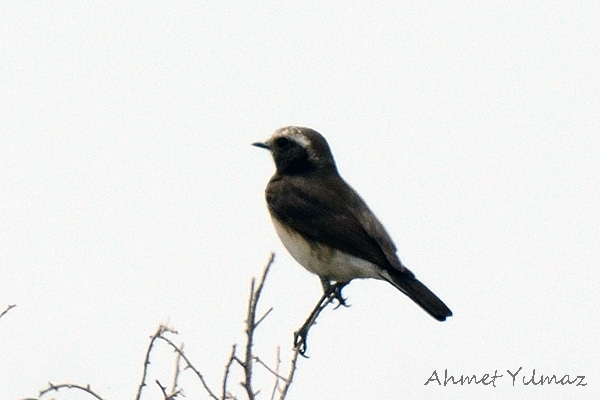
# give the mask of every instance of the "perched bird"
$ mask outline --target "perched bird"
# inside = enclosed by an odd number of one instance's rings
[[[437,320],[442,321],[453,314],[450,309],[403,265],[397,255],[394,243],[382,225],[359,195],[340,177],[328,143],[321,134],[309,128],[290,126],[279,129],[266,141],[252,144],[270,150],[277,169],[266,187],[266,200],[277,234],[294,259],[309,271],[319,276],[326,292],[334,283],[343,285],[357,278],[371,278],[387,281],[415,302]],[[338,291],[337,298],[344,303]]]

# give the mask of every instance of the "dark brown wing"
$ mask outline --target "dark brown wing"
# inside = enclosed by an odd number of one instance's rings
[[[314,176],[295,175],[275,176],[268,185],[266,195],[269,208],[274,217],[291,227],[306,237],[376,264],[387,270],[391,270],[412,276],[411,272],[404,268],[396,255],[396,247],[384,228],[357,193],[336,174],[321,175],[316,180]]]

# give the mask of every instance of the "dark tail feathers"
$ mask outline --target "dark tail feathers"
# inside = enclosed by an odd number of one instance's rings
[[[444,302],[440,299],[423,284],[412,275],[412,273],[408,274],[396,273],[398,274],[390,275],[391,279],[384,278],[405,294],[437,320],[443,321],[448,317],[452,316],[451,310],[446,306]]]

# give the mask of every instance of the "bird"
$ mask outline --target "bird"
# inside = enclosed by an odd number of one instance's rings
[[[269,150],[275,163],[276,171],[267,184],[265,191],[266,202],[275,230],[284,246],[295,260],[307,270],[319,276],[324,290],[330,290],[334,284],[338,285],[336,296],[341,304],[345,305],[340,289],[354,279],[375,279],[388,282],[412,300],[439,322],[453,315],[449,307],[421,282],[415,276],[400,260],[394,243],[384,227],[357,192],[340,176],[329,145],[323,135],[309,127],[288,126],[276,130],[267,141],[251,143],[252,145]]]

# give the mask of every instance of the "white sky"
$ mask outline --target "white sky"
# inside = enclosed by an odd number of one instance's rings
[[[308,360],[302,359],[288,399],[506,399],[591,399],[600,378],[600,328],[597,315],[600,256],[600,5],[596,2],[458,2],[353,3],[293,2],[230,3],[210,2],[4,2],[0,3],[0,307],[18,305],[0,320],[0,398],[14,400],[35,395],[50,382],[88,384],[106,399],[134,399],[149,338],[160,322],[178,328],[187,353],[217,390],[231,344],[244,342],[243,324],[250,277],[260,274],[271,250],[278,254],[261,305],[275,308],[258,332],[256,352],[271,363],[279,344],[285,361],[289,357],[293,331],[299,327],[322,292],[319,281],[294,262],[277,239],[266,210],[262,191],[274,169],[269,153],[249,146],[285,124],[315,127],[328,138],[342,175],[360,192],[397,242],[401,259],[450,306],[456,316],[439,324],[388,284],[358,280],[344,290],[351,308],[325,311],[309,338]],[[523,374],[586,375],[587,387],[513,385],[505,370],[523,366]],[[434,370],[443,375],[444,368],[455,374],[503,373],[495,388],[471,385],[450,387],[423,386]],[[156,355],[146,399],[160,397],[153,379],[169,382],[173,357],[164,347]],[[197,381],[189,375],[183,383],[188,398],[206,398]],[[272,379],[261,371],[256,384],[268,400]],[[239,373],[230,386],[243,398]],[[61,392],[56,399],[83,398]]]

